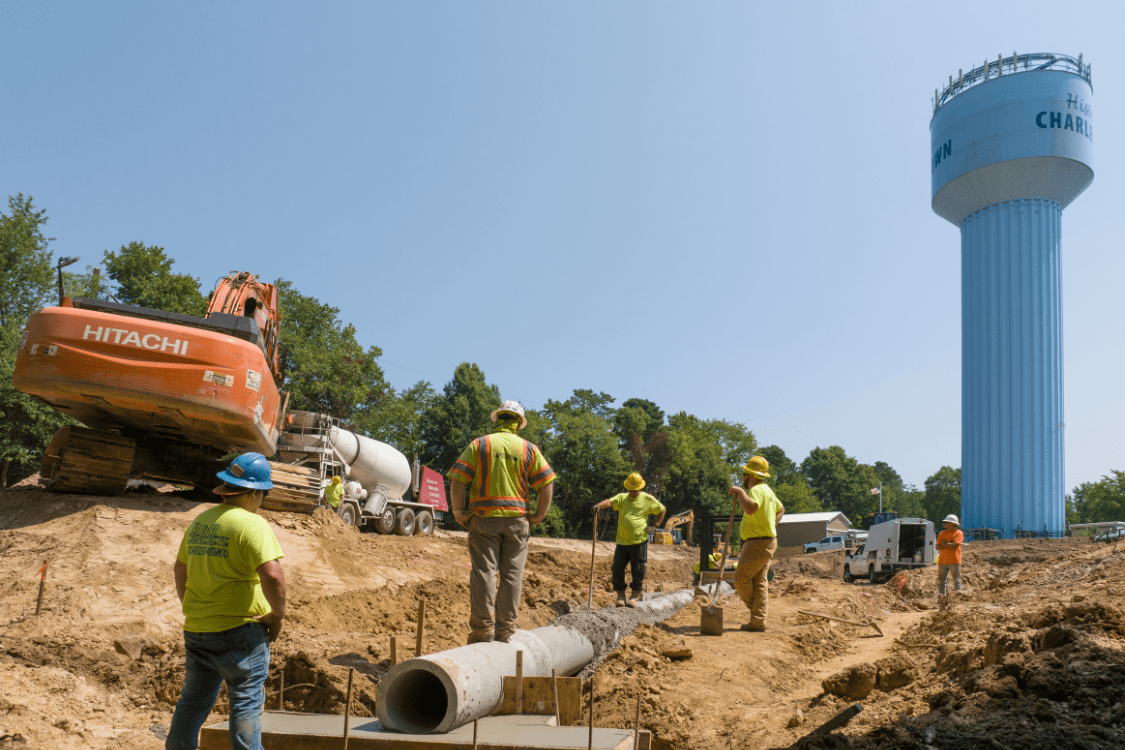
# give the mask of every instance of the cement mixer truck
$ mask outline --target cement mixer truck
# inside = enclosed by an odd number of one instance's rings
[[[323,486],[339,475],[346,488],[338,514],[347,524],[382,534],[433,534],[435,515],[448,510],[443,483],[428,481],[425,493],[414,489],[418,502],[406,500],[405,496],[415,477],[405,456],[390,445],[344,429],[339,420],[324,414],[305,411],[290,411],[286,419],[286,427],[277,440],[282,463],[305,466],[318,472]]]

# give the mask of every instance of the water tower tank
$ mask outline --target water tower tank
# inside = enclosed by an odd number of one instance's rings
[[[961,230],[962,286],[962,527],[1001,529],[1010,537],[1019,531],[1060,532],[1065,528],[1065,502],[1061,271],[1060,247],[1062,210],[1092,183],[1092,93],[1090,69],[1081,59],[1057,54],[1014,55],[993,60],[950,78],[948,85],[936,92],[931,127],[932,209]]]

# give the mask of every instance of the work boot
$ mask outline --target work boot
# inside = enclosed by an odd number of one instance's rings
[[[615,606],[620,607],[627,606],[626,594],[624,590],[616,591],[616,597]]]
[[[765,623],[754,623],[752,622],[743,624],[740,628],[741,631],[754,632],[764,632],[766,629]]]
[[[638,607],[638,603],[642,600],[643,595],[641,591],[631,590],[630,593],[630,597],[627,603],[627,606],[634,608]]]

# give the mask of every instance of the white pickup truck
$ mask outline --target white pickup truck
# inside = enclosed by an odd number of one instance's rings
[[[804,545],[804,553],[813,553],[823,551],[845,549],[846,538],[844,534],[827,536],[818,542],[812,542]]]
[[[851,549],[864,542],[867,536],[866,532],[850,529],[847,533],[830,535],[817,542],[808,543],[803,545],[805,553],[811,553],[823,551],[843,549]]]

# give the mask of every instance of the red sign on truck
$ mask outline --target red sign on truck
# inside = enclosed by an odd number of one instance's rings
[[[431,506],[436,510],[447,512],[449,508],[443,478],[439,473],[427,467],[422,467],[421,478],[417,502]]]

